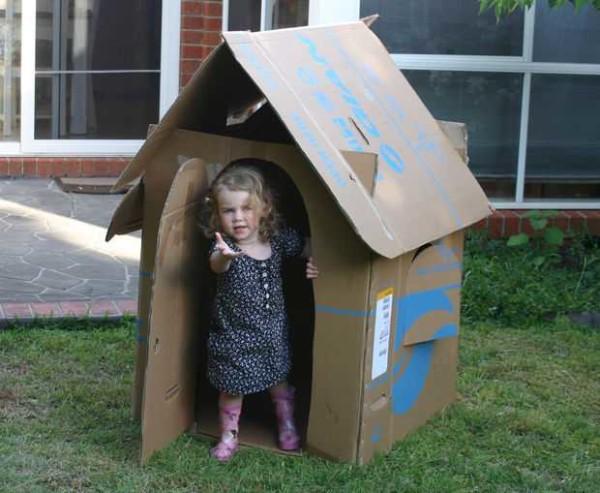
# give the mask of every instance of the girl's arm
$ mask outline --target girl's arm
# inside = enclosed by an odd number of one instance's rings
[[[209,262],[212,271],[217,274],[222,273],[228,270],[231,264],[232,260],[242,255],[244,252],[236,252],[232,250],[222,238],[222,237],[218,231],[215,235],[215,251],[210,255]]]

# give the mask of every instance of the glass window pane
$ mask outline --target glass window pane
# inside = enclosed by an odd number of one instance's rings
[[[391,53],[475,55],[521,56],[523,40],[523,13],[518,11],[497,22],[494,12],[488,11],[479,15],[479,2],[459,0],[361,0],[360,17],[377,13],[381,16],[371,27],[380,38]]]
[[[36,7],[36,70],[160,70],[161,7],[161,0],[129,0],[125,2],[118,0],[38,0]]]
[[[538,1],[536,8],[533,61],[548,62],[585,63],[600,63],[600,12],[590,6],[583,7],[578,13],[570,2],[559,8],[550,8],[546,1]]]
[[[267,14],[266,19],[267,29],[276,29],[290,27],[304,26],[308,24],[308,0],[267,0],[266,6],[267,10]]]
[[[470,167],[490,197],[514,199],[518,153],[519,129],[522,89],[522,75],[518,74],[402,70],[404,74],[435,118],[466,123],[468,128]]]
[[[254,31],[260,31],[261,0],[235,0],[229,2],[228,19],[228,30],[233,31],[243,31],[247,30]]]
[[[5,0],[0,3],[0,134],[0,141],[18,141],[20,137],[20,79],[21,47],[21,0]]]
[[[156,73],[135,73],[131,74],[44,74],[36,76],[35,111],[35,139],[145,139],[148,125],[158,121],[160,75]]]
[[[526,198],[532,199],[539,198],[600,198],[600,124],[598,118],[600,111],[600,76],[548,75],[533,75],[532,80],[528,145],[526,167]]]

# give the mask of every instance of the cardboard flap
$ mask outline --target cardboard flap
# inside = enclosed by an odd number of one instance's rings
[[[207,284],[207,262],[201,262],[203,252],[207,250],[207,241],[200,232],[197,223],[198,212],[208,188],[208,183],[204,162],[198,159],[191,159],[182,165],[174,180],[162,214],[160,223],[148,341],[148,359],[145,381],[142,417],[142,461],[146,461],[153,452],[165,446],[193,424],[197,387],[196,382],[199,340],[203,315],[208,297],[204,289]]]
[[[369,194],[373,195],[377,175],[378,163],[376,154],[350,151],[342,151],[342,154],[354,172]]]
[[[398,319],[399,329],[397,333],[404,335],[396,344],[400,342],[405,346],[451,337],[456,337],[458,333],[457,321],[460,309],[461,263],[461,253],[457,244],[452,243],[452,238],[444,238],[444,240],[425,245],[416,251],[408,273],[406,284],[406,293],[398,302]]]
[[[126,234],[141,229],[143,218],[143,207],[144,187],[141,180],[136,186],[130,189],[118,206],[113,214],[111,221],[106,234],[105,240],[108,241],[116,235]]]
[[[215,104],[220,103],[213,96],[211,88],[216,82],[214,75],[222,71],[223,65],[227,63],[228,51],[223,45],[218,45],[202,63],[190,81],[183,89],[171,107],[152,131],[134,158],[121,174],[115,188],[124,186],[143,174],[145,167],[150,159],[169,138],[173,130],[180,128],[187,128],[191,125],[190,121],[197,125],[198,118],[203,127],[210,129],[213,124],[212,120],[215,113]]]
[[[394,257],[476,222],[491,213],[487,199],[476,181],[440,128],[396,66],[379,40],[361,21],[349,24],[277,30],[257,33],[241,32],[223,33],[225,40],[239,63],[259,87],[330,190],[360,237],[376,252],[387,257]],[[338,149],[377,154],[379,164],[378,175],[372,199],[364,188],[352,181],[350,167]]]

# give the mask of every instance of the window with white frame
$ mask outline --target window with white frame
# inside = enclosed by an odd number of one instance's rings
[[[0,41],[1,87],[0,114],[2,129],[0,152],[72,154],[108,154],[133,153],[138,149],[146,135],[148,125],[156,121],[178,94],[180,1],[166,2],[157,0],[0,0]]]
[[[1,127],[0,142],[10,142],[19,140],[20,128],[20,72],[21,0],[0,0],[0,123]]]
[[[372,27],[382,40],[407,78],[436,118],[466,122],[469,129],[470,165],[483,187],[499,207],[597,207],[600,203],[600,129],[597,116],[600,110],[600,13],[588,6],[576,13],[571,4],[551,10],[546,1],[539,1],[527,12],[518,12],[497,22],[492,12],[480,14],[478,1],[446,0],[350,0],[360,2],[360,17],[379,12],[380,18]]]
[[[309,0],[225,0],[224,7],[224,30],[235,31],[248,30],[252,31],[267,30],[308,25]]]

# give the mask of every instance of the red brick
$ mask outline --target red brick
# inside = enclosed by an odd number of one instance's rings
[[[66,176],[71,177],[80,177],[82,169],[81,164],[81,160],[78,158],[70,158],[64,162],[65,172]]]
[[[121,315],[120,311],[111,300],[104,300],[100,301],[96,301],[92,302],[90,309],[90,314],[93,315],[110,316]]]
[[[111,176],[111,162],[107,159],[82,159],[82,169],[81,174],[85,177],[98,177]]]
[[[205,48],[202,46],[184,45],[182,46],[181,55],[182,59],[191,59],[195,60],[202,59],[205,55]]]
[[[63,314],[58,303],[31,303],[30,305],[34,316],[59,316]]]
[[[180,87],[183,88],[191,79],[193,75],[194,74],[181,74],[180,79]]]
[[[487,229],[488,225],[488,220],[489,219],[485,218],[472,225],[471,228],[478,230],[483,230]]]
[[[208,1],[203,3],[202,15],[210,17],[222,17],[222,2],[210,2]]]
[[[37,165],[37,169],[36,176],[43,177],[50,177],[52,173],[52,160],[45,158],[37,158],[36,161]]]
[[[183,29],[195,30],[199,30],[204,29],[205,25],[204,26],[205,19],[202,17],[186,16],[182,16],[181,27]]]
[[[82,159],[81,164],[81,176],[87,177],[92,176],[96,176],[95,169],[95,161],[90,159]]]
[[[19,176],[23,176],[23,162],[22,158],[18,157],[12,157],[10,158],[9,159],[9,175],[14,177]]]
[[[115,303],[122,312],[124,314],[137,315],[137,300],[115,300]]]
[[[57,177],[61,177],[66,175],[66,172],[67,168],[65,164],[65,159],[63,158],[58,158],[60,159],[56,159],[52,160],[52,176]]]
[[[37,170],[36,159],[34,158],[24,158],[23,161],[23,175],[26,176],[30,177],[37,176]]]
[[[526,216],[526,211],[520,211],[517,213],[520,219],[519,231],[517,232],[521,233],[525,233],[529,235],[531,235],[535,234],[535,231],[531,225],[530,219]]]
[[[592,219],[588,219],[588,233],[591,235],[596,236],[600,236],[600,219],[598,218],[590,218]]]
[[[219,32],[222,31],[222,19],[220,18],[204,18],[204,30],[209,31],[215,31]]]
[[[203,13],[203,9],[204,5],[200,3],[188,1],[183,1],[181,8],[182,15],[199,15]]]
[[[504,234],[504,216],[498,212],[495,212],[488,220],[488,226],[490,237],[495,238],[501,238]]]
[[[203,44],[209,46],[213,47],[219,45],[222,39],[221,32],[210,32],[208,31],[203,33]]]
[[[204,37],[204,33],[202,31],[182,30],[181,44],[188,45],[199,44],[203,41]]]
[[[8,161],[5,159],[0,159],[0,176],[9,176],[9,168]]]
[[[559,211],[556,217],[549,218],[549,225],[554,227],[558,227],[560,229],[564,232],[568,232],[570,227],[569,225],[570,215],[564,211]]]
[[[192,74],[196,71],[200,64],[200,61],[195,60],[193,61],[189,60],[185,60],[181,62],[181,73],[184,74]]]
[[[585,232],[587,225],[587,220],[586,216],[579,211],[569,211],[570,217],[569,226],[571,231],[575,233]]]
[[[503,211],[504,219],[504,227],[503,236],[509,236],[514,235],[519,233],[520,225],[520,216],[513,211]]]
[[[70,302],[61,302],[60,307],[63,313],[63,314],[73,316],[81,316],[81,317],[89,315],[89,307],[87,303],[83,302],[72,301]]]
[[[32,318],[32,312],[30,307],[28,303],[5,303],[2,306],[6,318]]]
[[[110,167],[110,172],[111,176],[119,176],[123,171],[128,164],[130,160],[128,159],[122,159],[111,162]]]

